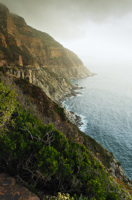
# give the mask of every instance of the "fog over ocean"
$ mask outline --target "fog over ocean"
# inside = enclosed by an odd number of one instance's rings
[[[121,71],[116,71],[100,70],[99,74],[85,79],[74,81],[76,83],[80,86],[85,88],[78,91],[82,94],[77,96],[65,99],[64,105],[66,109],[74,112],[78,115],[82,117],[83,124],[80,128],[81,130],[93,138],[99,143],[103,146],[109,151],[112,152],[115,157],[121,164],[124,170],[126,175],[132,180],[132,87],[131,72],[130,68],[124,67]]]

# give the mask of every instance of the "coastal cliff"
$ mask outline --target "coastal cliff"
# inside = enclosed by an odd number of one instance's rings
[[[36,189],[40,195],[47,192],[50,195],[59,191],[64,192],[68,192],[72,195],[76,193],[79,197],[82,193],[88,199],[121,199],[132,199],[127,191],[131,192],[131,183],[124,173],[120,165],[115,159],[113,155],[106,150],[94,140],[78,129],[72,122],[76,122],[76,116],[72,113],[68,113],[61,107],[54,102],[58,102],[66,96],[75,94],[74,90],[78,87],[73,85],[68,81],[72,79],[84,78],[91,75],[88,69],[84,67],[82,61],[72,52],[65,48],[46,33],[38,31],[27,25],[23,18],[11,13],[3,4],[0,4],[0,65],[1,69],[0,76],[0,95],[1,99],[0,106],[0,128],[1,132],[0,137],[0,168],[1,172],[7,173],[17,178],[19,181],[30,189]],[[1,181],[7,175],[0,175]],[[0,191],[0,197],[5,194]],[[15,191],[19,193],[21,199],[21,192]],[[69,120],[67,117],[69,114]],[[109,174],[113,177],[112,179]]]
[[[10,13],[7,7],[0,3],[0,24],[1,28],[0,33],[0,67],[7,67],[9,68],[8,72],[12,73],[20,78],[25,77],[29,79],[31,83],[40,86],[47,95],[55,101],[58,101],[63,98],[64,94],[69,94],[74,87],[69,81],[69,80],[73,79],[84,78],[91,75],[90,71],[85,67],[80,59],[71,51],[65,48],[58,42],[54,40],[51,36],[47,34],[37,30],[27,25],[24,19],[17,15]],[[23,75],[26,74],[26,76]]]
[[[34,192],[37,191],[39,197],[43,196],[43,199],[51,199],[49,198],[44,198],[44,195],[57,195],[57,192],[75,194],[79,195],[82,194],[90,199],[91,195],[94,197],[98,196],[97,200],[99,200],[100,196],[110,200],[109,196],[113,196],[114,200],[119,199],[123,200],[127,198],[131,200],[131,197],[128,192],[131,192],[131,184],[129,180],[125,175],[119,163],[114,158],[112,154],[105,149],[94,140],[79,130],[75,125],[70,122],[66,116],[64,109],[51,100],[40,88],[31,84],[27,81],[6,75],[4,76],[0,72],[0,110],[1,114],[0,123],[0,172],[8,174],[16,178],[17,182]],[[7,193],[10,198],[13,193],[13,189],[9,182],[0,192],[0,198],[6,196],[5,189],[11,188],[10,193]],[[19,194],[20,198],[23,196],[23,188],[19,187],[15,194]],[[27,197],[24,198],[28,200],[28,195],[32,195],[31,193],[27,193]],[[7,181],[5,177],[2,182]],[[79,200],[76,196],[74,200]],[[14,93],[14,89],[17,94]],[[107,173],[109,172],[111,176]]]

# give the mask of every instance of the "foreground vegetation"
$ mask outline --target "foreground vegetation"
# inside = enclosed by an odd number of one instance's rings
[[[38,194],[57,195],[58,192],[71,194],[67,198],[71,199],[100,200],[107,200],[132,199],[129,194],[112,180],[104,168],[92,155],[84,145],[81,145],[72,139],[67,139],[60,130],[55,129],[53,124],[45,125],[35,116],[32,114],[31,110],[26,109],[17,102],[15,92],[4,86],[4,82],[0,82],[0,171],[8,173],[13,176],[17,177],[17,179],[27,187]],[[60,196],[55,199],[63,199],[64,195]]]

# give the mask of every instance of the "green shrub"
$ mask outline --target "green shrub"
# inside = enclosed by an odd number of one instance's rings
[[[11,116],[14,111],[15,107],[17,103],[16,99],[15,98],[15,93],[4,86],[2,82],[0,84],[0,130],[4,125],[5,127],[6,122],[10,119]]]
[[[108,194],[106,200],[118,200],[118,195],[116,194],[112,191],[113,192],[108,192]]]
[[[87,147],[66,138],[61,132],[54,128],[54,125],[49,124],[48,126],[42,124],[40,120],[33,116],[30,111],[25,110],[22,106],[19,105],[15,99],[15,94],[1,83],[0,86],[0,91],[1,103],[0,101],[1,124],[4,124],[1,130],[0,137],[0,170],[15,176],[27,184],[35,189],[48,191],[49,194],[57,194],[57,192],[67,192],[72,195],[76,193],[76,199],[80,199],[113,200],[120,199],[121,191],[110,179],[104,168],[100,165],[86,148]],[[4,116],[9,112],[5,111],[10,111],[7,117],[6,123],[3,123]],[[81,193],[83,197],[79,197]]]

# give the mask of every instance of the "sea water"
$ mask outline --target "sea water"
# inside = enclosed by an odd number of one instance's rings
[[[126,76],[122,74],[122,76],[118,77],[103,75],[97,75],[80,80],[75,81],[73,82],[85,88],[78,91],[82,94],[71,98],[67,98],[63,103],[67,110],[70,110],[74,112],[82,118],[83,124],[80,128],[81,130],[93,138],[99,143],[103,146],[109,151],[112,152],[115,157],[121,164],[123,168],[126,175],[132,180],[132,86],[132,82],[131,77],[126,79]]]

